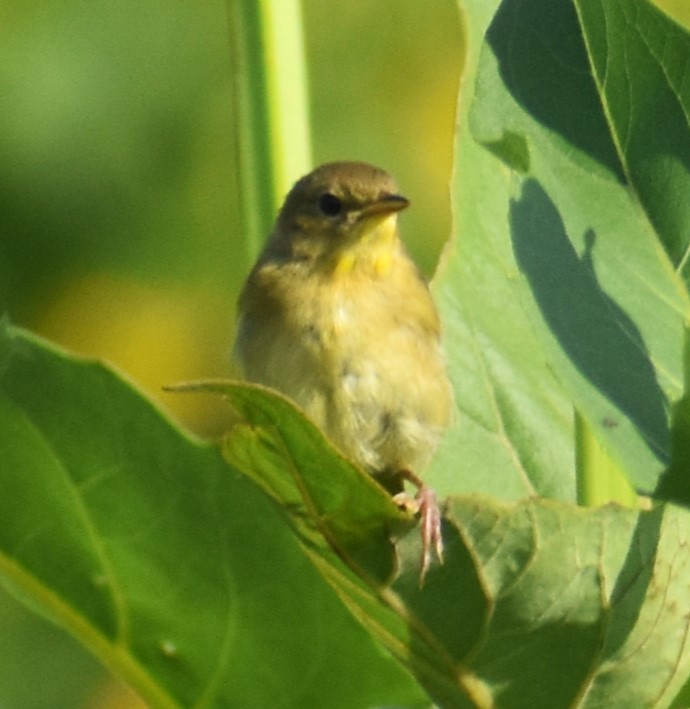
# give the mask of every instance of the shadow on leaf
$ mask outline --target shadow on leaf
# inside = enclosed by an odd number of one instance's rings
[[[664,464],[668,459],[669,441],[666,401],[658,384],[648,350],[636,325],[599,284],[592,257],[597,235],[592,230],[585,235],[586,249],[580,258],[571,243],[557,208],[537,181],[530,179],[524,183],[521,198],[511,201],[510,212],[511,237],[517,261],[527,279],[537,304],[548,327],[570,360],[584,377],[631,421],[659,461]],[[611,428],[616,422],[606,421],[600,424]]]

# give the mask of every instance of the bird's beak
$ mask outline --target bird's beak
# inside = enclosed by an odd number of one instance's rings
[[[361,210],[361,217],[365,218],[376,215],[384,215],[400,211],[408,207],[410,203],[408,199],[401,195],[395,194],[391,194],[383,196],[376,201],[368,205]]]

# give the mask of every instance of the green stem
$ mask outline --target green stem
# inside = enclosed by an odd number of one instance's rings
[[[311,154],[307,83],[300,1],[296,0],[228,0],[228,4],[235,58],[235,121],[244,233],[244,241],[247,245],[249,262],[254,260],[271,228],[278,207],[293,182],[311,167]]]
[[[614,502],[627,507],[639,507],[637,495],[620,466],[614,461],[603,447],[590,424],[577,410],[575,416],[576,463],[577,485],[577,503],[584,506],[596,506]]]

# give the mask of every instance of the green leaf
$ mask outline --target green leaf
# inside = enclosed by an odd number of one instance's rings
[[[360,707],[386,701],[411,702],[421,695],[410,679],[385,657],[346,613],[303,556],[274,509],[256,489],[223,461],[217,449],[182,435],[153,406],[103,365],[73,358],[5,323],[0,334],[0,575],[21,598],[59,622],[155,707],[288,706]]]
[[[608,130],[625,180],[661,242],[675,267],[685,266],[690,242],[687,226],[690,222],[690,90],[687,79],[690,38],[686,29],[674,23],[654,6],[642,0],[619,3],[577,0],[575,4]],[[687,284],[690,271],[683,267],[683,275]]]
[[[670,505],[642,513],[610,506],[587,510],[555,501],[533,500],[508,505],[480,495],[450,498],[444,519],[445,565],[431,568],[423,589],[418,588],[419,532],[403,535],[394,555],[388,535],[406,522],[381,489],[340,457],[305,417],[281,396],[259,387],[232,383],[209,383],[201,386],[225,394],[247,421],[229,434],[224,446],[227,457],[258,482],[283,509],[312,560],[363,625],[405,663],[441,707],[494,706],[529,707],[664,706],[680,688],[690,669],[690,639],[684,601],[690,587],[690,513]],[[390,584],[391,560],[400,572]]]
[[[487,602],[477,643],[464,658],[466,665],[492,690],[493,706],[528,707],[598,707],[667,706],[690,672],[690,648],[687,635],[689,621],[682,610],[690,581],[690,559],[687,552],[690,517],[687,512],[668,505],[649,512],[631,512],[613,506],[596,509],[580,509],[553,501],[530,501],[510,506],[479,500],[452,500],[448,516],[452,529],[445,538],[457,534],[472,558]],[[438,589],[439,597],[451,593],[451,589]]]
[[[249,476],[296,521],[300,537],[307,547],[332,548],[363,576],[378,584],[384,585],[390,582],[397,571],[392,539],[413,524],[411,516],[401,511],[386,491],[370,476],[343,457],[323,435],[289,399],[263,386],[225,380],[209,380],[174,386],[173,390],[217,393],[226,396],[246,423],[235,425],[222,446],[225,457],[235,466]],[[319,522],[314,530],[314,518]]]
[[[444,318],[461,421],[432,474],[447,489],[479,489],[511,498],[534,493],[574,500],[572,409],[584,415],[603,448],[639,491],[653,493],[670,457],[669,410],[683,391],[682,360],[684,322],[690,315],[687,291],[661,243],[678,262],[669,235],[689,206],[687,87],[679,83],[690,60],[690,35],[642,0],[620,3],[504,0],[489,23],[487,4],[468,0],[469,70],[461,99],[455,191],[456,235],[435,286]],[[647,110],[657,96],[676,103],[674,110]],[[661,169],[665,177],[653,190],[648,184]],[[660,138],[645,142],[651,122]],[[451,456],[457,461],[452,479],[447,479]]]

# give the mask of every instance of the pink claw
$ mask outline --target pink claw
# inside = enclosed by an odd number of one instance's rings
[[[422,548],[422,555],[420,575],[420,587],[423,586],[425,576],[431,563],[432,549],[435,553],[439,563],[443,564],[443,543],[441,531],[441,514],[434,490],[425,486],[419,488],[415,499],[418,501],[421,520]]]
[[[431,564],[433,549],[439,562],[443,564],[443,543],[441,531],[441,514],[436,495],[434,490],[425,485],[421,479],[411,471],[404,470],[400,472],[400,476],[417,487],[417,493],[414,498],[415,502],[414,509],[404,492],[393,497],[399,504],[420,514],[421,522],[422,552],[420,574],[420,588],[423,586],[426,574]]]

